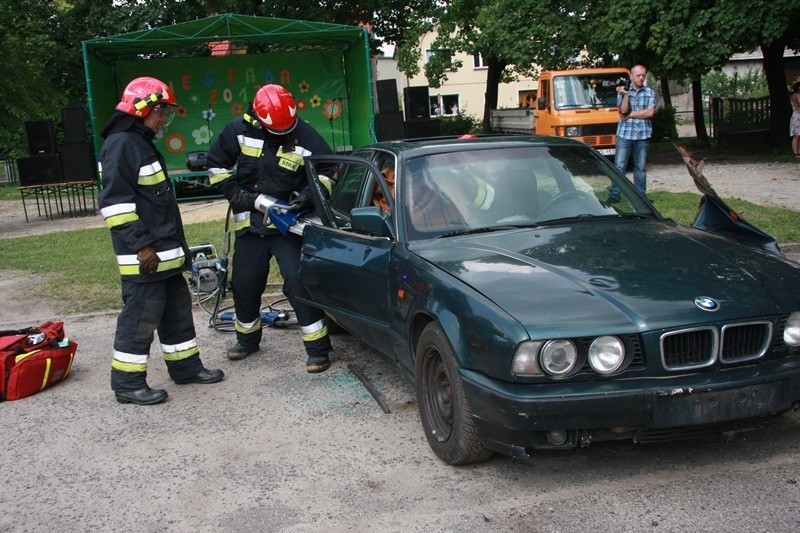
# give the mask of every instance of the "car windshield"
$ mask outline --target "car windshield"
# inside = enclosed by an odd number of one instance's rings
[[[407,161],[404,174],[405,220],[410,240],[444,237],[467,233],[503,230],[513,228],[580,222],[602,218],[646,218],[658,216],[651,206],[611,164],[586,146],[529,146],[482,149],[464,144],[463,151],[452,151],[418,157]]]
[[[617,73],[597,75],[574,75],[558,76],[554,78],[553,84],[555,105],[556,109],[573,109],[607,107],[617,107],[617,98],[616,85],[622,79],[627,80],[627,77],[623,78]]]

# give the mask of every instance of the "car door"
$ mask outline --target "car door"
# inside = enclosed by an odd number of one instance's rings
[[[310,295],[313,304],[323,309],[342,326],[368,344],[387,355],[393,357],[389,323],[388,273],[391,254],[395,243],[394,218],[391,214],[394,204],[388,184],[375,164],[365,158],[349,156],[313,156],[307,159],[306,168],[321,224],[306,226],[302,237],[300,279]],[[329,196],[317,178],[316,166],[331,162],[338,166],[338,175]],[[376,183],[389,202],[389,212],[385,213],[378,207],[371,205]],[[366,218],[376,223],[372,230],[359,226],[359,222]]]

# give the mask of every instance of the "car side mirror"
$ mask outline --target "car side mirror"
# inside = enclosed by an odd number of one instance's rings
[[[391,222],[390,214],[383,212],[378,206],[357,207],[351,210],[351,226],[354,231],[359,232],[386,237],[392,237]]]
[[[547,101],[545,97],[542,97],[538,98],[537,103],[538,110],[545,110],[547,106]]]

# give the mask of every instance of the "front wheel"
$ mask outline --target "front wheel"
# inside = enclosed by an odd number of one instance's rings
[[[458,370],[458,364],[450,344],[440,326],[435,323],[430,323],[424,328],[416,349],[416,393],[422,424],[429,444],[436,455],[445,462],[452,465],[464,465],[484,461],[493,456],[494,452],[483,447],[480,441],[465,394],[463,385]]]

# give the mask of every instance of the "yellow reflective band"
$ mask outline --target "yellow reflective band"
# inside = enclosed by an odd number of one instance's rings
[[[74,349],[70,354],[70,360],[68,366],[64,375],[64,379],[69,375],[76,351]]]
[[[486,183],[483,179],[475,179],[478,189],[476,193],[476,196],[473,202],[479,209],[484,210],[489,209],[494,199],[494,188]]]
[[[282,148],[279,148],[277,154],[278,160],[278,166],[292,172],[297,171],[304,163],[302,155],[292,152],[284,152]]]
[[[477,179],[476,181],[478,188],[475,198],[473,202],[475,206],[481,206],[484,202],[486,198],[487,191],[486,190],[486,182],[480,179]]]
[[[105,222],[106,226],[110,229],[128,223],[135,221],[140,219],[136,213],[126,213],[106,218]]]
[[[167,361],[177,361],[181,360],[186,359],[194,355],[199,353],[199,349],[195,346],[188,349],[171,352],[164,352],[164,359]]]
[[[147,364],[126,363],[113,359],[112,362],[112,368],[123,372],[147,372]]]
[[[42,390],[46,387],[50,372],[51,364],[51,359],[47,357],[46,362],[46,366],[43,379],[40,390]]]
[[[316,340],[323,338],[328,335],[327,327],[323,325],[323,327],[315,332],[311,333],[302,333],[301,335],[303,342],[308,342]]]
[[[232,172],[226,169],[216,168],[212,168],[208,170],[209,182],[211,185],[215,185],[229,178],[232,174]]]
[[[155,185],[166,180],[166,176],[159,162],[156,162],[149,165],[146,165],[140,168],[138,181],[136,182],[140,185]]]
[[[333,181],[330,177],[321,174],[317,176],[319,181],[327,191],[329,195],[332,195]]]
[[[175,345],[162,344],[162,351],[164,355],[164,359],[168,361],[177,361],[185,359],[199,353],[197,345],[196,339],[190,339],[192,340]]]
[[[139,269],[140,265],[135,255],[120,255],[116,257],[119,269],[121,275],[135,275],[140,273]],[[184,265],[186,257],[182,256],[173,259],[163,260],[160,262],[157,268],[157,272],[163,272],[180,268]],[[163,252],[158,252],[159,258]],[[131,260],[133,257],[133,263]]]
[[[122,363],[146,364],[150,354],[134,354],[120,351],[116,350],[113,350],[113,359]]]
[[[235,213],[233,217],[234,221],[233,227],[234,231],[242,230],[251,226],[250,219],[250,211],[245,211],[247,212]]]
[[[185,261],[185,257],[181,257],[174,259],[165,261],[161,261],[158,265],[157,272],[162,272],[179,268],[184,265]]]
[[[262,327],[260,315],[256,320],[250,323],[243,323],[236,319],[235,322],[235,329],[237,332],[245,334],[250,333],[257,331]]]
[[[138,185],[146,186],[150,185],[150,186],[158,184],[166,180],[166,176],[163,171],[160,171],[155,174],[147,176],[139,176]]]
[[[242,154],[248,156],[258,158],[261,156],[263,150],[264,142],[263,140],[249,137],[242,135],[238,135],[237,139],[239,143]]]
[[[131,213],[136,212],[136,204],[131,202],[132,203],[124,203],[114,204],[103,208],[102,207],[100,211],[103,217],[106,218],[116,215],[127,213]]]
[[[33,351],[21,354],[16,356],[15,359],[15,363],[17,363],[28,357],[41,351],[42,350],[33,350]]]

